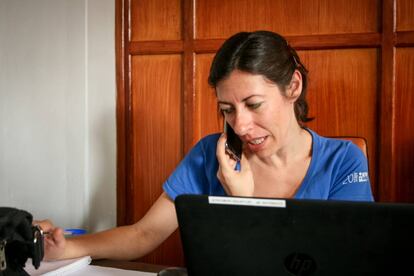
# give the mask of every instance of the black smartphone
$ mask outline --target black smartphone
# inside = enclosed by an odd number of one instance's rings
[[[227,135],[227,140],[225,146],[226,153],[230,155],[230,157],[237,161],[241,160],[242,153],[243,143],[239,137],[227,122],[225,122],[224,125],[224,131]]]

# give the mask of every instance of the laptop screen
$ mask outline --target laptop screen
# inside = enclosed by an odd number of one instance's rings
[[[189,275],[375,275],[386,273],[393,275],[412,271],[411,261],[414,256],[414,205],[406,204],[336,201],[223,197],[214,197],[203,195],[181,195],[175,200],[176,209],[187,268]]]

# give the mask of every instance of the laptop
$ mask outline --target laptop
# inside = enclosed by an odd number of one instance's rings
[[[228,197],[218,197],[202,195],[181,195],[176,198],[175,203],[181,237],[188,274],[196,276],[212,275],[341,275],[414,275],[414,204],[308,200]]]

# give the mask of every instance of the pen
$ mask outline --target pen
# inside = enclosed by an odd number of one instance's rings
[[[85,229],[81,229],[71,228],[69,229],[64,229],[64,236],[74,236],[79,235],[86,234],[86,230]],[[45,231],[41,233],[46,236],[51,234],[51,232]]]

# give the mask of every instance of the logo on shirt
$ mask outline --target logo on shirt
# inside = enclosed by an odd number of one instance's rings
[[[355,183],[368,182],[369,179],[368,172],[355,172],[350,174],[349,174],[345,179],[342,184],[348,184]]]

